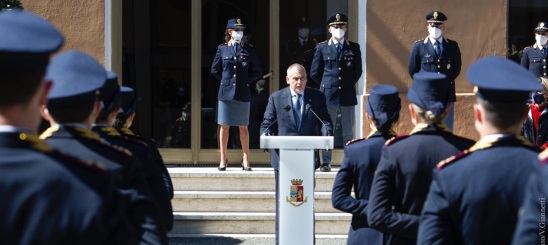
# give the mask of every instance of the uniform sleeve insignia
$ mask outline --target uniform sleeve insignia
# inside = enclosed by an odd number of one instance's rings
[[[410,136],[411,135],[399,135],[401,136],[397,136],[393,137],[385,142],[385,145],[388,146],[389,146],[397,142]]]
[[[473,151],[467,150],[464,151],[448,158],[439,162],[436,167],[438,172],[440,171],[447,166],[464,157],[470,154]]]
[[[354,139],[349,141],[344,145],[348,146],[356,142],[362,141],[366,139],[367,138],[360,138],[358,139]]]

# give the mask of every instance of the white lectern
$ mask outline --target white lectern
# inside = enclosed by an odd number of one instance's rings
[[[278,188],[279,192],[279,231],[279,245],[297,244],[310,245],[314,244],[314,149],[333,149],[334,141],[333,136],[260,136],[260,147],[264,149],[279,149],[279,155],[280,159]]]

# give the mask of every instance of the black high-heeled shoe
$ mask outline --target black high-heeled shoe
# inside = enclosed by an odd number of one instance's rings
[[[243,158],[241,162],[242,166],[242,170],[245,171],[252,171],[252,168],[250,167],[245,167],[244,164]]]
[[[225,171],[228,165],[228,161],[229,160],[225,159],[225,167],[218,167],[218,171]]]

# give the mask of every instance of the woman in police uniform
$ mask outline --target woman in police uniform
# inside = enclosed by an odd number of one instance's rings
[[[217,119],[220,126],[220,164],[217,170],[222,171],[226,170],[227,162],[227,158],[226,154],[227,150],[229,126],[238,126],[239,128],[243,154],[242,163],[242,169],[248,171],[252,171],[248,160],[249,146],[249,134],[248,129],[250,105],[250,84],[256,81],[261,75],[261,67],[253,46],[241,41],[245,27],[240,19],[230,19],[227,24],[225,34],[225,42],[219,46],[212,64],[211,72],[214,77],[220,81],[220,85],[218,93],[218,110]]]

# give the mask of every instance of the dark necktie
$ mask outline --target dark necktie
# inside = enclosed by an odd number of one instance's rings
[[[439,55],[440,57],[441,51],[440,45],[439,41],[436,40],[435,45],[435,51],[438,57]]]
[[[234,53],[236,54],[238,51],[240,45],[238,44],[240,43],[234,43]]]
[[[542,49],[542,53],[545,57],[547,55],[547,51],[548,53],[547,47],[545,47]]]
[[[306,47],[306,40],[303,40],[302,45],[302,47]]]
[[[342,47],[341,43],[337,43],[336,46],[336,47],[338,54],[340,54],[342,49],[341,45]]]
[[[296,97],[297,97],[296,100],[294,107],[294,111],[295,121],[298,129],[299,127],[300,129],[301,117],[301,104],[300,100],[302,96],[301,94],[297,94]]]

